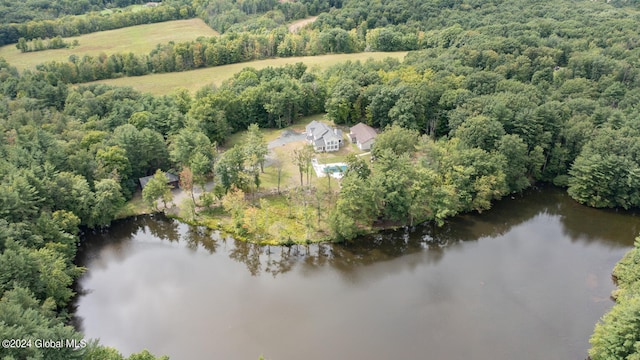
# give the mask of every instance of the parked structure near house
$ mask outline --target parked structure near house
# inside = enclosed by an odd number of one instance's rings
[[[342,139],[342,131],[336,128],[332,128],[325,124],[314,120],[306,126],[306,139],[313,147],[316,152],[329,152],[338,151],[343,142]]]
[[[357,145],[360,150],[370,150],[373,143],[377,135],[376,131],[371,127],[363,123],[358,123],[358,124],[350,128],[350,138],[352,142]]]
[[[179,187],[179,177],[176,175],[166,172],[164,173],[167,179],[167,184],[171,185],[174,189]],[[153,174],[152,176],[148,176],[140,178],[139,179],[140,185],[143,190],[144,188],[149,181],[153,178]]]

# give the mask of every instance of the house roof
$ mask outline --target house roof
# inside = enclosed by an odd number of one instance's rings
[[[328,125],[314,120],[306,126],[307,138],[309,140],[316,141],[316,145],[318,140],[324,139],[323,144],[328,140],[338,140],[342,137],[342,133],[340,129],[335,129],[336,133],[334,133],[334,129]]]
[[[355,138],[358,143],[364,143],[370,140],[375,138],[377,135],[376,130],[371,127],[363,123],[358,123],[358,124],[350,128],[350,135]]]
[[[306,127],[306,131],[309,135],[309,133],[313,133],[315,129],[322,127],[326,127],[327,126],[323,123],[313,120],[313,121],[309,123]]]
[[[331,131],[323,134],[323,139],[324,137],[325,141],[335,141],[339,140],[339,137],[332,131]]]
[[[167,183],[178,182],[180,178],[176,175],[166,172],[165,171],[165,176],[167,179]],[[153,175],[149,176],[139,178],[140,185],[143,190],[146,185],[153,177]]]
[[[315,127],[313,131],[313,135],[314,139],[318,139],[324,137],[324,135],[331,131],[324,127]]]
[[[321,124],[318,121],[314,120],[312,121],[308,124],[306,126],[306,130],[308,131],[313,128],[319,124]]]

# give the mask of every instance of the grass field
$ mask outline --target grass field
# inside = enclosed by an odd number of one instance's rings
[[[314,56],[279,58],[260,60],[182,72],[148,75],[136,77],[129,77],[96,81],[100,83],[117,86],[129,86],[142,92],[147,92],[156,95],[163,95],[171,93],[175,88],[184,87],[193,93],[204,86],[213,84],[218,85],[246,67],[260,69],[271,66],[276,67],[299,62],[305,63],[311,70],[315,69],[322,70],[336,64],[350,60],[354,61],[358,60],[363,61],[370,59],[379,60],[389,57],[402,60],[408,52],[364,52],[352,54],[337,54]]]
[[[74,48],[57,49],[26,53],[21,53],[14,44],[0,47],[0,57],[4,58],[12,65],[21,70],[32,68],[39,64],[49,61],[67,61],[70,55],[74,54],[80,57],[87,55],[111,54],[121,52],[132,52],[138,54],[146,54],[155,48],[157,44],[173,41],[177,42],[193,40],[201,36],[214,36],[218,33],[209,27],[200,19],[189,19],[134,26],[120,29],[98,32],[70,38],[64,38],[66,42],[70,43],[77,39],[80,45]]]

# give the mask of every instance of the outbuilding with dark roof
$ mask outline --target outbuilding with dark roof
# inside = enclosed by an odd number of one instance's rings
[[[165,176],[167,179],[167,184],[171,185],[174,189],[179,187],[179,178],[178,176],[168,172],[164,172]],[[153,178],[153,175],[149,176],[145,177],[139,178],[140,185],[143,190],[144,188],[149,181]]]

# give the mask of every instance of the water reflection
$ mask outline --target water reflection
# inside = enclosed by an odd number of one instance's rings
[[[78,260],[90,269],[79,285],[85,292],[78,300],[78,314],[88,337],[98,337],[127,353],[146,348],[178,358],[200,359],[221,358],[256,358],[261,354],[274,359],[320,358],[417,358],[430,353],[430,358],[519,359],[553,359],[584,358],[588,337],[596,321],[611,304],[607,297],[613,287],[609,275],[613,265],[632,244],[639,222],[635,213],[597,210],[579,206],[557,189],[539,189],[497,203],[490,212],[460,216],[439,229],[428,225],[383,232],[346,244],[295,245],[290,247],[261,246],[237,241],[205,228],[188,226],[161,216],[141,217],[115,223],[106,233],[87,234],[81,244]]]
[[[79,259],[83,265],[87,262],[85,257],[92,258],[105,246],[112,244],[113,240],[132,239],[143,233],[164,241],[182,243],[190,250],[202,249],[213,255],[221,245],[229,258],[244,265],[252,276],[257,276],[264,272],[275,276],[291,271],[298,262],[307,267],[319,267],[328,266],[348,272],[354,267],[372,264],[427,250],[424,261],[434,264],[441,260],[448,248],[459,242],[477,241],[482,238],[494,238],[504,235],[514,227],[524,223],[539,215],[558,216],[563,226],[563,233],[573,241],[606,243],[613,247],[625,247],[640,231],[640,219],[635,212],[594,209],[579,205],[557,188],[533,190],[496,203],[490,211],[482,214],[465,214],[449,221],[442,227],[426,224],[412,228],[384,231],[378,234],[363,237],[347,244],[325,244],[295,245],[287,247],[273,246],[262,246],[250,243],[238,242],[206,227],[190,226],[160,215],[141,216],[131,219],[118,221],[106,232],[87,234],[82,242]]]

